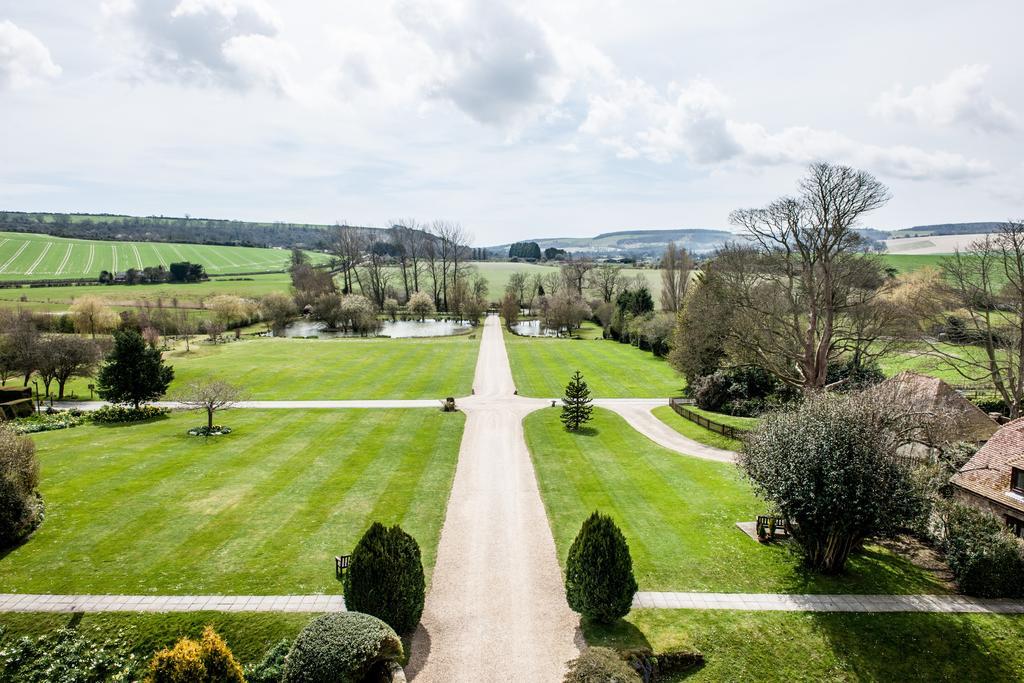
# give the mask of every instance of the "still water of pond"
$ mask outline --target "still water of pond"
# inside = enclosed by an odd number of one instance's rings
[[[424,321],[401,320],[397,321],[382,321],[381,326],[376,335],[393,338],[405,338],[450,336],[466,332],[471,326],[467,323],[445,319],[428,319]],[[309,337],[334,338],[360,336],[337,330],[328,330],[323,322],[307,320],[299,320],[289,324],[280,336],[289,337]]]
[[[552,337],[557,336],[556,331],[542,326],[541,320],[537,319],[525,320],[515,323],[511,328],[514,333],[522,336],[545,337]]]

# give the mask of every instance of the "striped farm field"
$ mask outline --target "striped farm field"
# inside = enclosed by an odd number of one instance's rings
[[[159,266],[167,267],[172,262],[188,261],[202,264],[210,274],[225,274],[284,269],[290,257],[288,250],[279,249],[153,242],[123,242],[68,239],[40,234],[0,232],[0,280],[95,278],[104,270],[115,272]]]

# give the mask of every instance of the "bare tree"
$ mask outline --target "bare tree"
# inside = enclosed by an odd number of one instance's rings
[[[574,296],[582,296],[588,278],[588,274],[595,266],[592,260],[585,257],[577,256],[571,258],[561,266],[561,273],[567,289],[570,294]]]
[[[333,253],[340,259],[340,267],[343,280],[343,293],[353,293],[354,284],[358,283],[362,289],[357,268],[362,262],[367,241],[364,231],[356,227],[343,225],[335,227],[332,243]]]
[[[212,431],[214,414],[218,410],[225,410],[235,406],[241,400],[241,392],[237,387],[223,380],[211,379],[203,379],[189,383],[178,399],[181,404],[189,408],[206,410],[208,420],[207,428]]]
[[[99,348],[93,340],[65,334],[50,334],[41,338],[39,348],[37,370],[43,382],[46,395],[50,394],[51,383],[56,380],[58,387],[58,400],[63,400],[66,383],[73,376],[91,376],[100,358]]]
[[[525,272],[517,271],[512,273],[506,286],[506,294],[512,295],[520,308],[523,307],[526,295],[528,276]]]
[[[603,302],[607,303],[611,303],[614,299],[617,293],[623,286],[622,267],[611,264],[603,264],[595,267],[589,274],[589,288],[597,293]]]
[[[690,274],[694,267],[693,259],[685,249],[677,247],[674,242],[669,242],[661,262],[661,277],[662,281],[661,296],[662,309],[666,311],[677,312],[682,306],[690,280]]]
[[[964,352],[960,349],[953,350],[931,337],[924,337],[932,356],[969,381],[991,383],[1010,410],[1011,418],[1024,414],[1024,221],[1008,221],[994,234],[987,235],[971,244],[965,252],[958,251],[941,263],[943,277],[935,279],[932,300],[935,304],[930,321],[944,327],[948,341],[975,344],[978,352]],[[963,311],[960,315],[946,315],[947,310]]]
[[[715,258],[737,324],[733,336],[734,343],[755,362],[789,385],[811,389],[825,387],[829,363],[852,349],[865,359],[872,355],[870,342],[882,334],[877,323],[868,331],[858,324],[869,318],[864,314],[889,286],[881,263],[854,229],[862,215],[885,204],[890,196],[886,187],[868,173],[843,166],[815,162],[801,183],[799,196],[781,198],[764,208],[733,211],[729,220],[745,231],[750,244],[725,246]]]
[[[361,267],[364,276],[360,283],[364,295],[368,295],[378,310],[382,309],[387,296],[391,281],[395,274],[394,265],[394,259],[390,256],[387,242],[373,242],[370,247]]]
[[[434,221],[431,227],[431,232],[437,239],[439,248],[441,275],[441,310],[453,310],[449,300],[455,296],[458,283],[463,276],[463,270],[468,259],[468,247],[470,240],[470,235],[459,223],[446,221]]]
[[[411,294],[419,290],[419,280],[421,264],[424,255],[422,245],[425,235],[415,219],[407,218],[391,221],[390,235],[392,243],[396,248],[397,254],[396,258],[401,272],[406,302],[410,298]]]

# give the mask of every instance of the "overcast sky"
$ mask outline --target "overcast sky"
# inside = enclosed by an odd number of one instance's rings
[[[893,189],[893,201],[869,219],[875,228],[1024,217],[1024,62],[1018,49],[1024,2],[885,1],[529,1],[159,0],[0,0],[0,209],[82,211],[379,225],[400,217],[457,219],[484,245],[528,237],[583,235],[628,228],[726,227],[730,209],[760,205],[792,190],[806,163],[819,159],[847,163],[873,172]]]

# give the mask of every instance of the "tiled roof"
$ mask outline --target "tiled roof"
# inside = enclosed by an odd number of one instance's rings
[[[977,452],[951,480],[955,485],[1008,507],[1024,513],[1024,496],[1013,493],[1010,488],[1011,470],[1013,466],[1024,464],[1024,418],[1020,418],[1005,425]]]

